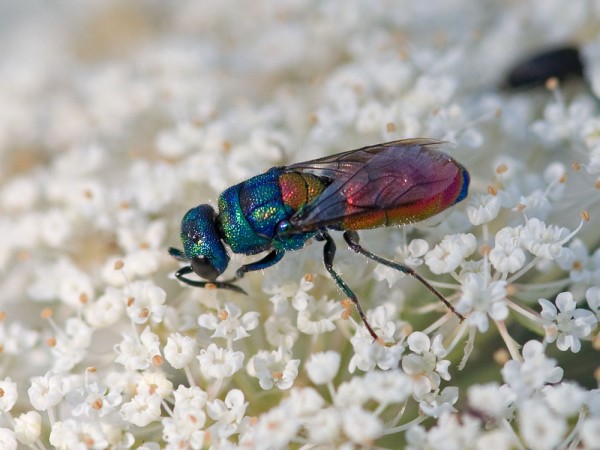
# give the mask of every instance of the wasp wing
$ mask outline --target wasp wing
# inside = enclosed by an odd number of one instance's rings
[[[303,172],[330,179],[331,183],[316,199],[298,211],[290,220],[294,232],[305,232],[327,227],[346,229],[358,229],[413,222],[429,217],[464,198],[468,184],[468,174],[454,159],[437,149],[445,142],[421,138],[396,141],[362,148],[314,160],[286,166],[283,170],[287,172]],[[433,198],[441,198],[446,205],[437,204],[423,211],[418,211],[419,204]],[[454,194],[446,192],[455,184],[459,173],[463,176],[454,199],[445,199]]]

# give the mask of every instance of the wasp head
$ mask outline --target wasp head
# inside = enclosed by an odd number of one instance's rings
[[[213,281],[226,270],[229,262],[229,257],[222,242],[220,233],[216,224],[216,213],[210,205],[205,204],[193,208],[186,213],[182,220],[181,227],[181,236],[184,252],[170,248],[170,254],[178,259],[189,262],[194,273],[206,280]]]

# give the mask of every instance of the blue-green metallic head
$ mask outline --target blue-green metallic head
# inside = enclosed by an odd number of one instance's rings
[[[230,259],[221,240],[221,235],[216,224],[216,211],[209,205],[204,204],[191,209],[185,215],[182,220],[181,227],[181,237],[184,249],[185,259],[189,260],[193,271],[202,278],[213,281],[224,272],[228,265]]]

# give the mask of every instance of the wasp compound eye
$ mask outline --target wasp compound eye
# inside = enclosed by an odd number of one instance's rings
[[[195,257],[191,259],[191,266],[194,272],[199,276],[204,279],[213,281],[221,274],[211,263],[206,257],[201,256],[199,257]]]

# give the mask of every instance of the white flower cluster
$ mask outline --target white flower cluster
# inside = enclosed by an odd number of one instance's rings
[[[25,1],[2,5],[0,95],[0,448],[117,449],[283,449],[287,448],[534,449],[596,449],[600,440],[600,397],[598,364],[600,305],[600,123],[600,7],[597,2],[572,2],[567,9],[561,0],[507,2],[347,0],[325,2],[205,0],[172,3],[92,0],[84,3],[62,0],[33,7]],[[390,140],[422,136],[448,141],[444,149],[469,169],[471,181],[469,198],[446,212],[415,225],[360,234],[367,249],[412,268],[446,296],[464,322],[416,282],[387,266],[369,264],[339,245],[333,266],[356,293],[378,340],[373,339],[323,268],[322,243],[312,242],[263,273],[250,273],[240,282],[248,297],[229,290],[198,289],[178,283],[173,275],[178,266],[165,249],[178,245],[181,216],[191,207],[214,200],[227,187],[271,168]],[[585,67],[585,80],[549,80],[544,87],[511,91],[498,88],[511,65],[526,54],[560,42],[578,42]],[[234,256],[228,274],[247,261]]]

